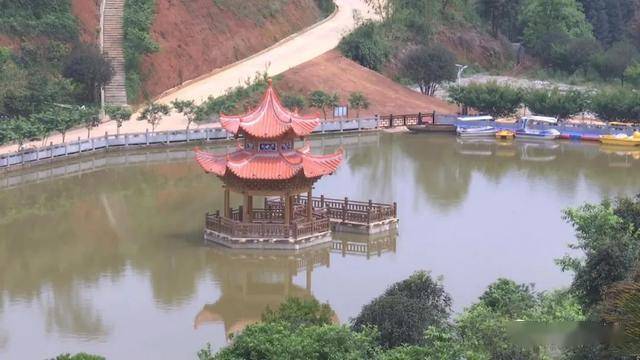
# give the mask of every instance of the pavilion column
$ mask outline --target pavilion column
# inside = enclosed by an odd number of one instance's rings
[[[283,208],[284,214],[284,221],[285,225],[289,225],[290,223],[290,210],[291,198],[288,193],[284,197],[284,210]]]
[[[246,193],[244,193],[243,196],[243,222],[249,222],[250,220],[250,214],[249,210],[250,206],[250,200],[249,202],[250,196]]]
[[[249,221],[253,221],[253,197],[252,195],[248,195],[248,202],[247,206],[248,218]]]
[[[224,193],[224,208],[223,213],[225,218],[230,218],[230,190],[226,187],[225,186]]]
[[[306,208],[307,216],[308,220],[311,221],[312,219],[312,213],[313,209],[312,202],[312,187],[310,187],[307,193],[307,210]]]

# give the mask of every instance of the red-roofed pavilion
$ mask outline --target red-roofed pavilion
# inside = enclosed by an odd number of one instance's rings
[[[298,245],[329,234],[330,228],[329,217],[313,209],[312,185],[323,176],[334,173],[343,160],[342,148],[330,155],[312,155],[308,145],[296,149],[293,141],[307,137],[320,123],[319,116],[303,116],[285,109],[270,82],[261,103],[253,110],[240,116],[221,115],[220,120],[222,127],[239,138],[238,149],[228,154],[214,154],[196,149],[196,160],[205,172],[218,176],[224,183],[224,211],[207,215],[206,237],[210,240],[232,246],[237,243],[285,243]],[[265,203],[265,209],[254,208],[254,200],[257,196],[281,198],[279,202]],[[231,191],[243,195],[243,205],[236,209],[231,209],[230,196]],[[306,193],[305,208],[296,205],[294,198]]]

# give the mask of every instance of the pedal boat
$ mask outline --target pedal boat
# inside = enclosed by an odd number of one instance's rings
[[[634,132],[632,136],[629,136],[625,134],[605,135],[600,135],[600,141],[603,145],[622,146],[629,147],[640,146],[640,132]]]

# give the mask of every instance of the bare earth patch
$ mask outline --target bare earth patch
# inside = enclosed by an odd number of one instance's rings
[[[362,110],[360,115],[388,114],[427,113],[434,111],[441,113],[457,113],[457,107],[440,99],[426,96],[411,90],[376,72],[366,68],[342,56],[338,50],[332,50],[314,59],[293,68],[283,73],[283,79],[278,83],[278,87],[282,93],[298,93],[306,95],[315,90],[321,90],[332,93],[337,92],[341,100],[341,104],[346,104],[350,93],[360,90],[369,100],[372,106],[367,110]],[[352,111],[351,116],[356,116]]]

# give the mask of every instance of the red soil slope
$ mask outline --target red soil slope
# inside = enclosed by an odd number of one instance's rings
[[[282,93],[298,93],[306,95],[315,90],[322,90],[328,92],[337,92],[341,100],[341,104],[348,104],[347,98],[351,92],[360,91],[368,98],[371,104],[369,109],[360,111],[360,115],[387,114],[427,113],[434,111],[441,113],[456,113],[458,107],[436,98],[425,96],[409,89],[374,71],[368,69],[342,56],[336,49],[319,57],[285,72],[281,81],[277,82]],[[354,111],[349,115],[355,115]]]
[[[92,43],[97,43],[98,41],[97,37],[99,33],[99,25],[100,27],[99,14],[100,4],[99,0],[72,0],[72,11],[74,16],[78,19],[80,38],[83,42]]]
[[[251,55],[304,28],[320,20],[321,14],[313,0],[266,1],[262,0],[216,0],[158,0],[156,17],[152,29],[153,38],[159,43],[160,51],[145,57],[142,67],[145,79],[144,88],[148,96],[153,97],[188,80],[192,79]],[[277,11],[273,11],[275,4],[281,4]],[[270,10],[272,15],[261,15]]]

